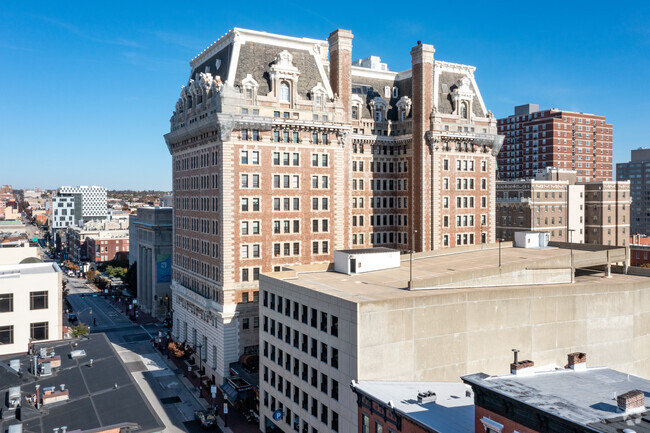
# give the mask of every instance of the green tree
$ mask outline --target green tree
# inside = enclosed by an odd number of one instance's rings
[[[72,333],[72,338],[79,337],[84,335],[88,335],[90,331],[88,326],[82,323],[77,324],[79,325],[75,325],[71,327]]]

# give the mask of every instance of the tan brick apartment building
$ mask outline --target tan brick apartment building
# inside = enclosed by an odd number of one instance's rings
[[[198,348],[208,372],[218,382],[240,354],[258,350],[257,281],[261,272],[280,270],[283,266],[331,261],[334,249],[381,246],[420,251],[494,241],[496,155],[503,139],[496,134],[496,120],[486,108],[474,78],[474,67],[434,60],[434,47],[419,43],[411,50],[412,69],[392,73],[376,56],[352,62],[352,33],[338,29],[325,40],[290,37],[234,28],[191,61],[190,81],[183,88],[171,120],[171,131],[164,137],[173,160],[174,204],[174,254],[173,258],[174,336]]]
[[[559,177],[557,170],[548,168],[545,173],[538,173],[537,179],[510,181],[498,181],[496,187],[497,218],[496,233],[497,237],[509,241],[514,239],[514,233],[520,231],[544,231],[549,233],[551,241],[612,245],[627,245],[630,232],[630,181],[604,181],[575,183],[575,171],[562,171]]]
[[[498,159],[500,180],[529,179],[534,178],[537,171],[549,167],[576,170],[578,182],[609,181],[613,179],[612,125],[607,122],[604,116],[560,110],[555,108],[539,111],[539,106],[534,103],[515,107],[515,114],[498,120],[499,134],[506,136]]]

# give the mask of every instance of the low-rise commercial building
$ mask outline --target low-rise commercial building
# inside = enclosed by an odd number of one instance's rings
[[[475,398],[475,433],[493,432],[501,433],[528,432],[532,433],[543,432],[553,433],[576,432],[629,433],[650,431],[649,410],[645,409],[650,403],[650,380],[612,369],[601,367],[586,367],[586,353],[569,353],[567,365],[535,370],[534,361],[521,361],[511,364],[511,374],[496,376],[480,373],[468,375],[461,379],[473,387]]]
[[[4,432],[27,432],[98,433],[159,433],[166,428],[159,418],[138,385],[104,333],[90,335],[81,339],[40,344],[35,342],[31,354],[4,356],[0,358],[3,367],[0,371],[0,393],[7,397],[0,420],[0,429]]]
[[[29,344],[34,342],[58,340],[62,338],[62,272],[55,262],[43,263],[38,257],[38,248],[26,246],[0,248],[0,355],[27,352]]]
[[[358,424],[358,433],[381,432],[436,433],[467,433],[474,429],[474,397],[466,384],[449,382],[405,382],[383,381],[362,381],[352,383],[351,388],[356,395],[359,415]]]
[[[462,375],[481,370],[494,374],[506,373],[512,347],[524,349],[541,363],[549,363],[580,346],[593,353],[594,362],[642,375],[650,375],[650,338],[644,330],[645,317],[650,313],[649,303],[629,301],[650,296],[650,278],[629,275],[601,273],[574,273],[573,268],[609,268],[614,262],[626,262],[626,248],[575,244],[572,248],[512,248],[508,243],[458,248],[415,254],[411,263],[408,255],[403,256],[399,267],[365,273],[327,271],[330,265],[286,266],[284,272],[261,274],[260,385],[261,429],[268,431],[275,425],[282,429],[298,427],[321,432],[356,432],[358,428],[356,398],[348,385],[353,381],[455,381]],[[275,410],[282,412],[282,420],[272,419]],[[351,253],[349,260],[358,259]]]

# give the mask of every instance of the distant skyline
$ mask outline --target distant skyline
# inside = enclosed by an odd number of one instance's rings
[[[419,40],[435,45],[437,59],[476,66],[475,76],[486,105],[498,118],[513,114],[515,105],[535,103],[542,109],[553,108],[604,115],[614,126],[614,163],[629,161],[631,148],[650,147],[650,141],[638,120],[650,117],[650,4],[643,2],[573,2],[540,7],[531,3],[478,2],[406,4],[401,11],[396,2],[328,2],[327,10],[300,3],[271,7],[268,2],[222,3],[188,5],[160,2],[49,2],[5,3],[0,11],[0,79],[3,102],[0,106],[0,184],[10,184],[15,188],[57,188],[62,185],[102,185],[109,189],[171,190],[171,158],[164,141],[176,100],[190,73],[189,61],[234,26],[324,41],[336,27],[353,30],[353,59],[376,55],[394,71],[410,69],[410,50]]]

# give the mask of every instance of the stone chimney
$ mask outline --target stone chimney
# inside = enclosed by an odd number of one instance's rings
[[[344,107],[345,113],[345,119],[346,123],[350,119],[351,79],[352,47],[353,33],[349,30],[337,29],[329,35],[328,39],[329,45],[329,55],[330,83],[334,94],[339,96]]]
[[[645,397],[643,392],[639,390],[632,390],[617,397],[617,404],[619,411],[620,411],[626,414],[637,413],[645,411]]]
[[[586,370],[587,365],[586,364],[586,354],[581,352],[568,353],[568,363],[567,367],[573,370],[577,371],[581,371]]]
[[[423,44],[419,40],[416,46],[411,49],[412,67],[412,140],[413,145],[412,154],[412,167],[410,171],[410,216],[412,223],[412,230],[409,236],[409,248],[417,252],[424,251],[430,249],[432,236],[432,222],[435,218],[431,213],[431,182],[425,182],[431,170],[431,157],[426,140],[426,133],[429,129],[430,123],[430,116],[433,106],[433,73],[435,48],[431,45]]]

